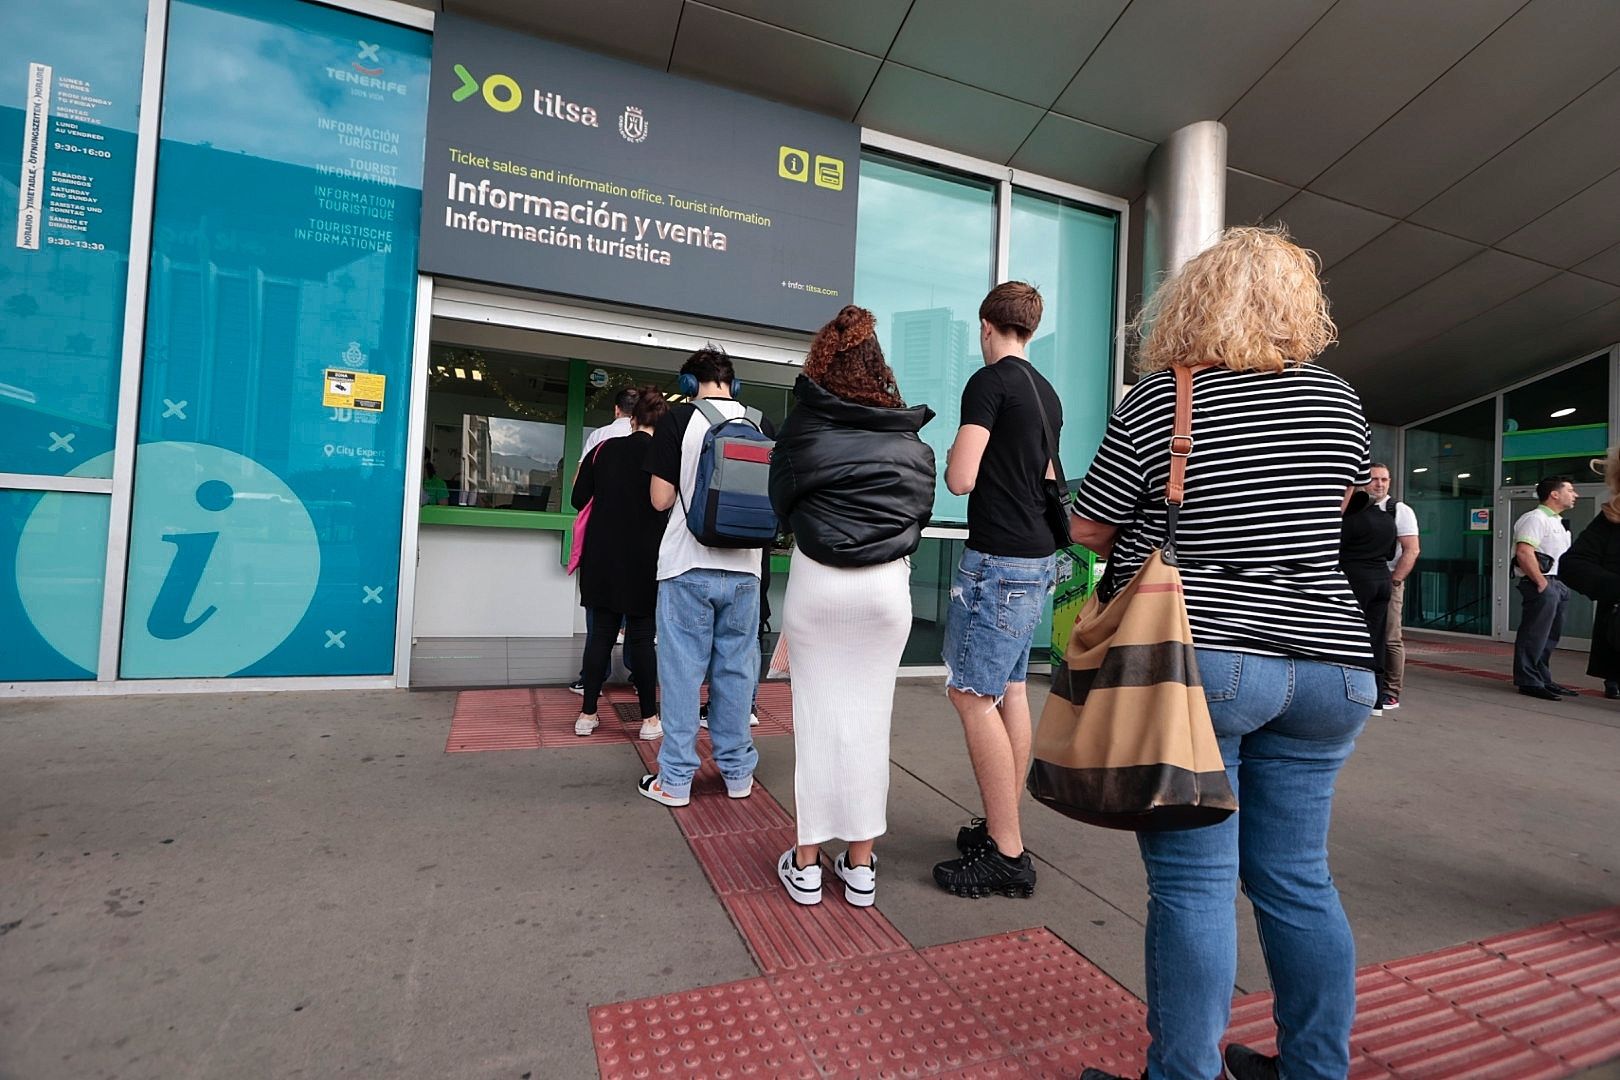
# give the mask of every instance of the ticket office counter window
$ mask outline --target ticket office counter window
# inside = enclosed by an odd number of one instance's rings
[[[564,357],[517,353],[446,343],[434,343],[430,355],[421,511],[423,523],[566,530],[574,523],[571,488],[587,435],[614,420],[614,399],[626,388],[652,385],[674,403],[686,400],[677,390],[677,361],[665,369],[611,365]],[[739,399],[779,426],[795,402],[790,384],[797,370],[784,368],[779,382],[745,381]]]

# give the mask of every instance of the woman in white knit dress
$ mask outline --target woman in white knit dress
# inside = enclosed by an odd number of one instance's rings
[[[849,903],[867,907],[875,901],[875,839],[886,830],[890,725],[897,668],[912,622],[908,565],[930,513],[935,486],[934,457],[917,432],[934,414],[925,406],[905,407],[875,335],[875,318],[867,310],[849,305],[817,334],[795,388],[797,405],[779,432],[771,467],[770,488],[773,507],[797,540],[786,592],[783,631],[788,647],[794,703],[797,844],[778,859],[778,874],[793,900],[811,905],[821,900],[820,845],[837,838],[849,843],[832,863]]]

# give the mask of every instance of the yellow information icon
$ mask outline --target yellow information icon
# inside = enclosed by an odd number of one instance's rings
[[[808,182],[810,170],[810,157],[809,152],[783,145],[779,147],[779,174],[782,178],[799,182]]]
[[[840,192],[844,185],[844,175],[845,165],[843,160],[817,154],[815,159],[814,182],[816,186]]]

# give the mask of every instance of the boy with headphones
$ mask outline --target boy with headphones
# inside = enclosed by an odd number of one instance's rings
[[[689,804],[692,779],[698,768],[699,693],[706,675],[710,686],[709,727],[715,761],[731,798],[746,798],[752,791],[757,755],[748,725],[759,672],[760,548],[715,548],[701,543],[690,529],[685,508],[691,504],[704,440],[711,424],[694,404],[687,402],[672,407],[656,428],[647,459],[652,504],[660,510],[671,509],[659,551],[657,624],[659,676],[664,737],[659,747],[659,772],[642,777],[638,788],[643,796],[670,808]],[[702,399],[728,418],[742,418],[748,410],[735,398],[740,388],[731,360],[719,347],[708,345],[694,353],[680,369],[679,390],[689,398]],[[769,421],[761,420],[761,431],[774,437]]]

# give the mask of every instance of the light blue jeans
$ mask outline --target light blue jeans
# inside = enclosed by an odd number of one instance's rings
[[[1228,1025],[1237,965],[1235,905],[1238,881],[1254,907],[1267,970],[1276,996],[1274,1009],[1283,1076],[1290,1080],[1342,1080],[1349,1068],[1349,1035],[1355,1010],[1353,937],[1327,864],[1327,842],[1335,781],[1376,701],[1375,675],[1367,669],[1199,648],[1199,669],[1227,772],[1242,809],[1219,825],[1193,830],[1138,835],[1150,892],[1146,937],[1150,1080],[1208,1080],[1223,1074],[1219,1043]]]
[[[758,760],[750,732],[749,718],[760,669],[759,632],[760,579],[754,574],[699,568],[659,582],[657,611],[658,667],[664,736],[659,749],[660,786],[666,793],[679,797],[689,794],[692,779],[700,764],[696,749],[701,686],[707,676],[710,689],[709,728],[715,762],[730,791],[747,788]]]

